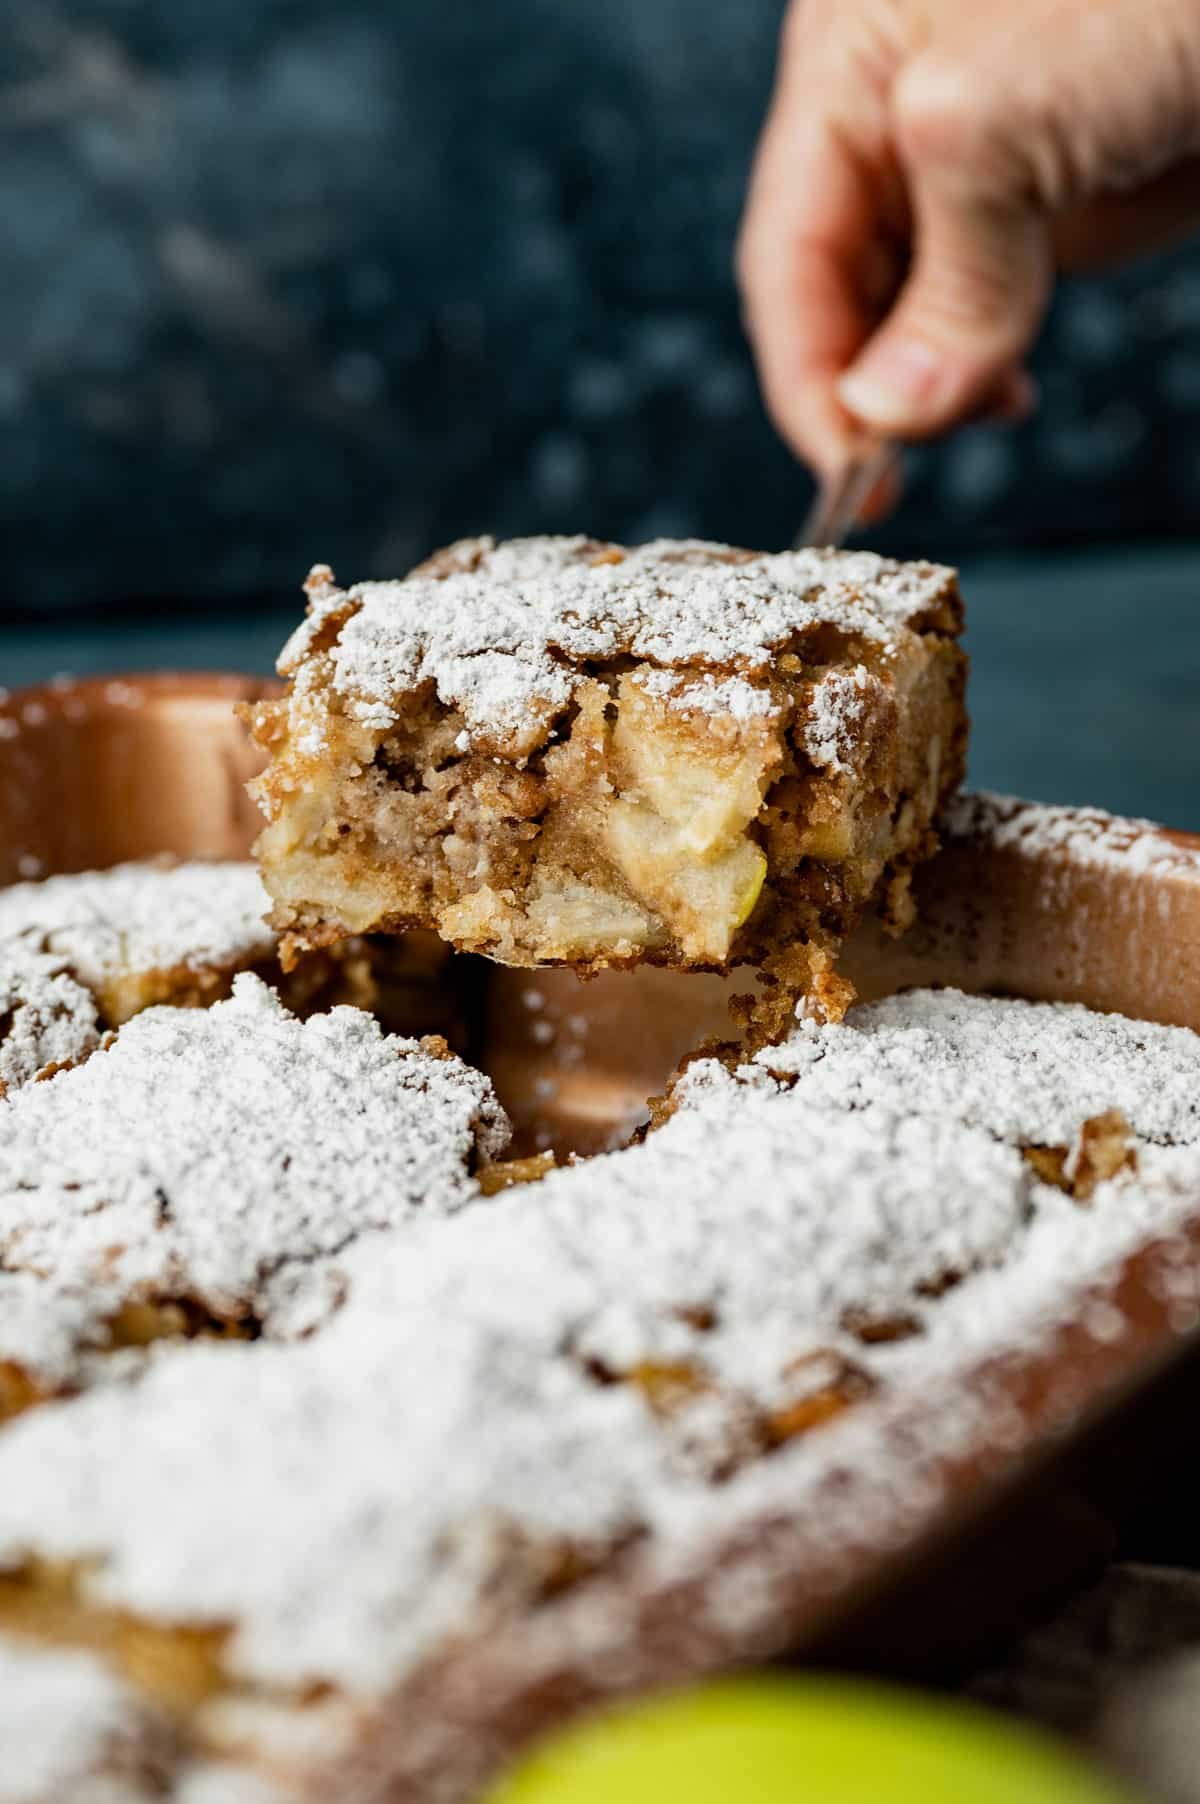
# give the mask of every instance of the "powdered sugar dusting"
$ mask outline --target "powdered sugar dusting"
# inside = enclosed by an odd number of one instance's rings
[[[804,732],[805,750],[815,765],[838,774],[845,774],[853,769],[853,752],[868,713],[871,678],[862,665],[848,672],[830,670],[814,687]]]
[[[771,718],[779,712],[779,706],[768,687],[755,685],[740,677],[719,678],[710,673],[697,678],[680,671],[654,668],[643,672],[638,679],[639,685],[647,694],[681,712],[730,717],[737,721]]]
[[[40,1270],[0,1270],[0,1360],[20,1368],[39,1389],[46,1390],[76,1379],[89,1355],[104,1344],[108,1320],[123,1299],[120,1286],[101,1282],[80,1284]]]
[[[631,656],[669,668],[764,673],[777,653],[810,629],[827,625],[885,646],[940,612],[953,616],[953,572],[936,566],[896,564],[867,553],[800,552],[746,557],[719,546],[657,542],[617,557],[591,555],[587,540],[535,540],[484,550],[471,567],[400,582],[363,583],[343,593],[321,587],[309,619],[284,649],[279,670],[292,675],[340,623],[331,652],[333,686],[363,723],[380,730],[396,719],[404,696],[430,682],[444,705],[461,710],[470,733],[515,734],[532,715],[554,715],[569,703],[585,662]]]
[[[893,997],[853,1010],[841,1028],[800,1020],[788,1041],[757,1055],[756,1066],[795,1079],[804,1099],[852,1111],[874,1105],[984,1129],[1012,1144],[1068,1144],[1083,1119],[1117,1107],[1142,1139],[1170,1146],[1200,1143],[1200,1039],[1189,1030],[1094,1013],[1080,1005],[978,997],[944,989]],[[680,1093],[723,1079],[709,1064],[696,1064],[683,1075]]]
[[[479,554],[477,567],[499,582],[523,582],[556,576],[567,562],[589,558],[591,542],[585,535],[532,537],[499,542],[486,538],[476,542]]]
[[[94,1798],[96,1804],[115,1804],[119,1796],[134,1804],[145,1794],[131,1769],[131,1756],[146,1736],[145,1714],[132,1693],[93,1656],[78,1652],[34,1648],[0,1640],[0,1804],[57,1804]],[[101,1789],[100,1775],[115,1766],[125,1769],[121,1791]]]
[[[691,1355],[728,1389],[776,1401],[787,1395],[789,1366],[845,1338],[838,1323],[848,1302],[900,1304],[953,1260],[965,1269],[999,1259],[1019,1232],[1031,1190],[1026,1167],[1006,1148],[922,1123],[863,1124],[855,1134],[766,1090],[680,1116],[644,1147],[591,1162],[484,1211],[348,1255],[349,1301],[319,1337],[295,1346],[191,1346],[155,1364],[135,1390],[104,1387],[65,1408],[28,1415],[0,1442],[0,1551],[32,1532],[45,1548],[104,1548],[103,1596],[154,1616],[235,1618],[241,1625],[230,1656],[239,1672],[293,1684],[320,1675],[370,1693],[415,1663],[471,1615],[511,1554],[512,1536],[606,1542],[638,1527],[661,1544],[727,1510],[703,1477],[738,1425],[715,1395],[708,1413],[661,1425],[630,1386],[596,1384],[588,1364]],[[164,1436],[171,1440],[172,1543],[166,1553],[151,1520],[164,1503]],[[181,1436],[224,1477],[194,1495]],[[719,1322],[704,1333],[677,1314],[682,1304],[711,1303]],[[907,1217],[913,1224],[903,1254],[891,1254]],[[122,1461],[104,1456],[115,1436]]]
[[[0,1804],[290,1804],[297,1804],[297,1795],[244,1768],[214,1761],[191,1762],[172,1775],[176,1749],[166,1723],[131,1686],[117,1678],[96,1654],[0,1639]]]
[[[192,1344],[162,1352],[137,1379],[24,1415],[0,1437],[0,1561],[35,1547],[52,1557],[98,1557],[95,1594],[155,1619],[235,1622],[227,1660],[245,1678],[288,1685],[323,1677],[366,1697],[391,1687],[506,1596],[514,1607],[502,1630],[507,1659],[562,1664],[564,1628],[554,1606],[524,1615],[541,1545],[607,1546],[638,1534],[640,1581],[698,1574],[713,1621],[732,1609],[741,1634],[767,1635],[772,1585],[724,1596],[711,1556],[718,1540],[773,1515],[792,1524],[785,1553],[831,1582],[854,1545],[892,1545],[925,1518],[937,1493],[936,1462],[985,1429],[1002,1445],[1009,1426],[994,1398],[964,1380],[978,1358],[1034,1343],[1129,1250],[1195,1215],[1200,1172],[1198,1147],[1142,1145],[1140,1174],[1099,1186],[1086,1213],[1037,1179],[1010,1140],[1027,1126],[1077,1125],[1095,1107],[1097,1068],[1113,1079],[1103,1103],[1123,1107],[1151,1133],[1190,1131],[1179,1109],[1157,1117],[1109,1020],[1045,1005],[1018,1042],[1008,1006],[979,999],[967,1012],[916,994],[864,1028],[803,1033],[827,1051],[796,1083],[752,1064],[734,1076],[709,1063],[688,1072],[676,1114],[644,1144],[564,1170],[477,1210],[423,1219],[347,1248],[341,1263],[347,1301],[317,1334],[299,1343]],[[827,1379],[847,1359],[880,1387],[839,1421],[765,1456],[746,1456],[747,1422]],[[905,1030],[922,1043],[926,1072],[957,1066],[970,1103],[946,1114],[910,1104],[908,1063],[884,1051]],[[615,1595],[591,1612],[588,1586],[568,1603],[572,1658],[613,1656],[632,1633]],[[1050,1114],[1026,1115],[998,1088],[984,1023],[993,1016],[1011,1064],[1036,1057],[1051,1095]],[[1200,1075],[1200,1037],[1147,1029],[1144,1056],[1163,1092],[1179,1097]],[[663,1417],[621,1373],[674,1361],[705,1376],[689,1403]],[[860,1068],[879,1062],[895,1094],[823,1094],[817,1078],[840,1030]],[[852,1323],[861,1313],[910,1319],[909,1339],[862,1345]],[[841,1504],[833,1513],[815,1503],[836,1468]],[[735,1475],[714,1487],[710,1474],[732,1457]]]
[[[0,1258],[5,1268],[0,1353],[52,1382],[69,1377],[79,1341],[96,1343],[104,1320],[128,1297],[187,1297],[220,1317],[257,1316],[268,1333],[310,1330],[341,1296],[330,1268],[355,1238],[402,1225],[417,1214],[448,1214],[479,1196],[468,1165],[502,1150],[508,1127],[486,1079],[454,1058],[433,1057],[416,1042],[391,1038],[363,1011],[341,1008],[299,1023],[257,978],[241,975],[230,1000],[205,1011],[157,1008],[139,1015],[84,1066],[17,1093],[0,1113]]]
[[[60,961],[31,952],[22,945],[0,946],[0,1097],[32,1081],[52,1067],[82,1059],[100,1043],[96,1006],[91,994],[62,971]]]
[[[1133,877],[1151,872],[1162,875],[1172,868],[1200,872],[1200,847],[1168,833],[1152,822],[1112,816],[1100,810],[1033,803],[1006,796],[982,793],[959,795],[950,803],[943,826],[947,838],[982,841],[999,849],[1017,849],[1031,856],[1054,856],[1076,868],[1101,866]]]
[[[149,862],[124,863],[109,870],[59,876],[0,889],[0,943],[16,940],[57,957],[82,984],[96,988],[124,975],[154,971],[223,969],[272,954],[276,938],[263,919],[271,905],[253,865],[247,862]]]

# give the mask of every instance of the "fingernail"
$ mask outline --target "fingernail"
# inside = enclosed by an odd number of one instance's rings
[[[942,356],[922,340],[886,337],[873,344],[841,379],[838,386],[839,399],[854,416],[868,424],[887,429],[908,426],[913,409],[924,409],[940,387],[944,366]]]

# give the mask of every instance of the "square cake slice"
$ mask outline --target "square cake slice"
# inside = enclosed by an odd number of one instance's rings
[[[584,538],[460,542],[401,580],[339,588],[324,565],[308,578],[309,614],[280,657],[289,693],[248,710],[271,763],[253,790],[269,822],[257,847],[277,926],[292,953],[364,932],[432,929],[450,944],[513,965],[567,964],[581,971],[641,963],[713,969],[752,962],[835,1013],[845,1004],[830,969],[841,939],[873,899],[904,925],[909,868],[933,849],[933,817],[962,774],[965,733],[961,606],[953,571],[925,564],[899,565],[869,554],[759,554],[706,543],[661,541],[630,550]]]

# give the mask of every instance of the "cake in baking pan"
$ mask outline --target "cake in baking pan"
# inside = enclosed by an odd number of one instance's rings
[[[208,1012],[152,1008],[85,1061],[0,1102],[0,1352],[10,1414],[0,1439],[0,1691],[38,1700],[4,1772],[16,1804],[85,1804],[121,1779],[134,1800],[470,1800],[508,1750],[579,1703],[785,1648],[824,1587],[904,1544],[935,1508],[954,1462],[1001,1463],[1017,1425],[1005,1370],[1044,1351],[1067,1318],[1103,1347],[1125,1331],[1105,1288],[1132,1251],[1175,1242],[1200,1195],[1200,1035],[1061,1006],[924,991],[852,1010],[840,1026],[799,1019],[782,1045],[739,1062],[692,1060],[644,1141],[495,1192],[507,1128],[487,1081],[436,1043],[389,1039],[365,1011],[339,1009],[301,1024],[252,975]]]

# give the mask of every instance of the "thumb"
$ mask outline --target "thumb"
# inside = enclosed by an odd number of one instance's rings
[[[907,102],[898,127],[899,148],[907,173],[914,218],[915,247],[910,273],[891,311],[839,383],[839,399],[854,417],[879,433],[918,439],[961,422],[977,411],[1029,351],[1051,292],[1054,265],[1050,221],[1032,198],[1015,158],[1010,189],[1003,148],[987,136],[986,122],[957,107],[951,94],[927,82],[907,84]]]

